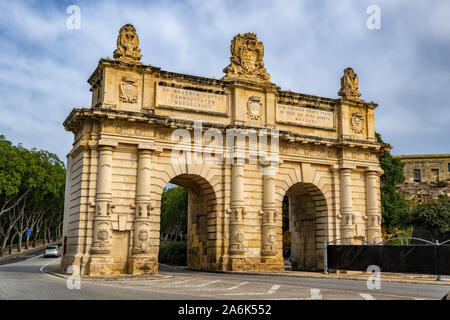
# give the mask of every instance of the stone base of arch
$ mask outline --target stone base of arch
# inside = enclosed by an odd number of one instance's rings
[[[143,256],[145,257],[132,257],[129,262],[128,267],[128,272],[129,274],[138,275],[154,275],[158,273],[158,269],[159,263],[150,258]]]

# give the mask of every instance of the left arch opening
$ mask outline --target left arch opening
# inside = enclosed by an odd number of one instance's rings
[[[207,180],[197,175],[183,174],[170,180],[162,196],[161,207],[161,242],[162,246],[172,246],[171,250],[176,254],[180,251],[184,244],[185,251],[185,258],[179,257],[172,257],[175,263],[187,265],[188,268],[198,270],[208,270],[208,262],[213,260],[214,253],[208,231],[208,226],[214,224],[216,205],[216,198],[214,190]],[[160,256],[171,252],[165,253],[166,248],[161,247],[162,250]]]

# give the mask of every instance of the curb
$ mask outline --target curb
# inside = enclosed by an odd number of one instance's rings
[[[110,276],[90,276],[82,275],[80,280],[95,281],[124,281],[153,280],[157,280],[169,278],[173,278],[173,276],[165,275],[138,275],[132,276],[134,275],[118,276],[114,275]],[[47,270],[48,265],[42,269],[43,272],[60,278],[67,279],[73,275],[69,274],[65,274]]]
[[[226,273],[244,275],[256,275],[263,276],[261,275],[276,276],[294,277],[301,278],[314,278],[329,279],[352,280],[363,281],[367,281],[367,278],[353,277],[336,276],[316,275],[287,274],[281,273],[263,273],[253,272],[225,271],[221,271],[222,273]],[[432,281],[426,280],[421,281],[419,280],[393,279],[385,278],[381,274],[381,281],[388,282],[396,283],[413,284],[423,284],[441,286],[450,286],[450,282],[440,282],[436,280]]]
[[[231,271],[204,271],[202,272],[217,273],[229,274],[242,275],[247,275],[270,276],[282,276],[286,277],[309,278],[335,279],[346,280],[352,280],[367,281],[367,278],[355,277],[336,276],[318,275],[320,274],[314,275],[290,274],[286,273],[262,272],[253,272]],[[396,283],[417,284],[423,284],[441,286],[450,286],[450,281],[424,280],[423,281],[417,280],[398,279],[394,279],[384,278],[382,273],[381,277],[381,281]],[[197,270],[193,270],[186,267],[182,267],[162,264],[161,265],[167,266],[176,269],[180,270],[193,271],[199,271]]]

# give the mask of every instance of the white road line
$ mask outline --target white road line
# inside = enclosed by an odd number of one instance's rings
[[[50,262],[42,266],[41,265],[40,272],[52,278],[57,278],[61,279],[63,278],[57,277],[48,273],[44,271],[44,268],[52,263],[53,263],[61,259],[62,258],[58,258],[57,260],[50,261]],[[64,278],[63,280],[65,280]]]
[[[234,293],[220,294],[223,295],[229,296],[234,295],[269,295],[273,294],[282,286],[280,285],[273,285],[267,292],[253,293],[255,292],[250,293],[246,292],[242,293]],[[221,293],[216,293],[219,294]]]
[[[204,287],[218,282],[221,280],[217,280],[209,282],[199,285],[195,286],[191,286],[195,288]]]
[[[273,285],[267,292],[266,294],[273,294],[282,286],[280,285]]]
[[[27,261],[35,259],[43,256],[43,253],[41,254],[40,255],[29,258],[19,261],[11,263],[3,264],[5,265],[0,265],[1,268],[1,266],[5,266],[12,265],[22,263]]]
[[[228,288],[225,290],[233,290],[245,285],[249,283],[247,282],[243,282],[239,284]]]
[[[196,294],[172,291],[167,291],[151,289],[140,288],[123,286],[113,285],[95,282],[91,285],[96,285],[115,288],[122,289],[127,289],[137,291],[143,291],[162,294],[169,294],[187,296],[199,297],[203,297],[211,299],[211,295],[209,294]]]
[[[364,293],[360,293],[358,294],[366,300],[377,300],[370,294]]]
[[[319,300],[323,299],[320,289],[316,288],[310,288],[310,297],[305,299],[309,300]]]
[[[169,284],[172,285],[176,285],[184,283],[191,281],[193,280],[191,279],[186,279],[188,280],[179,281],[171,283]]]

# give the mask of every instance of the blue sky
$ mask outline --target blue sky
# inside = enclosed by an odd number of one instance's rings
[[[222,78],[222,70],[229,62],[229,47],[231,38],[238,33],[255,32],[265,45],[265,65],[273,82],[285,89],[303,93],[336,98],[340,85],[339,80],[345,67],[352,66],[359,76],[359,90],[366,101],[374,101],[380,105],[376,110],[376,129],[394,148],[392,154],[439,153],[450,153],[450,1],[446,0],[407,0],[370,0],[244,1],[195,0],[151,1],[63,1],[1,0],[0,6],[0,132],[15,143],[21,142],[27,147],[37,147],[56,153],[64,160],[71,147],[72,134],[64,130],[62,123],[73,107],[86,107],[90,105],[89,86],[86,82],[101,57],[112,57],[118,31],[123,24],[132,22],[139,34],[144,63],[160,67],[166,70],[209,77]],[[67,7],[74,4],[81,8],[81,29],[70,30],[66,28]],[[366,27],[367,7],[373,4],[380,6],[381,29],[370,30]]]

